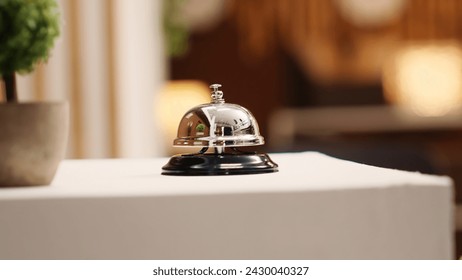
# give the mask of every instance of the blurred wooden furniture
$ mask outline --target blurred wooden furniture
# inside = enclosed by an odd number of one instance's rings
[[[307,78],[312,77],[318,84],[344,84],[367,85],[380,83],[382,66],[392,52],[403,44],[415,41],[444,41],[451,40],[458,41],[462,40],[461,23],[462,2],[457,0],[390,0],[386,1],[312,0],[301,1],[293,0],[282,1],[276,0],[256,0],[238,1],[231,1],[231,19],[236,23],[242,53],[247,54],[246,58],[250,61],[265,59],[280,46],[293,56],[299,64]]]

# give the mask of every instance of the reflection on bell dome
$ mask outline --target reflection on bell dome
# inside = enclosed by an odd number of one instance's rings
[[[255,118],[248,110],[241,106],[234,104],[224,103],[223,94],[216,86],[212,95],[212,102],[194,107],[187,112],[185,114],[181,120],[179,125],[177,137],[174,141],[174,146],[191,146],[214,147],[218,146],[233,147],[263,145],[265,141],[260,134],[258,125]]]

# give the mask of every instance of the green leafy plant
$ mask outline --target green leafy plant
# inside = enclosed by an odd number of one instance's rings
[[[25,74],[32,71],[38,62],[46,60],[53,45],[55,40],[59,35],[59,17],[58,8],[55,0],[0,0],[0,75],[4,81],[6,100],[9,102],[16,102],[17,98],[15,78],[15,73]]]
[[[173,57],[177,57],[182,55],[187,52],[189,34],[188,30],[185,24],[179,17],[179,11],[181,10],[181,6],[184,4],[185,0],[167,0],[163,2],[163,27],[165,38],[166,49],[169,56]]]

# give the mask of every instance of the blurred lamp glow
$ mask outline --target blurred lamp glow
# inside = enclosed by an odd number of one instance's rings
[[[162,130],[162,133],[165,137],[166,149],[169,150],[173,143],[173,141],[176,137],[179,123],[184,114],[190,109],[197,105],[210,102],[210,91],[207,85],[203,82],[190,80],[184,80],[182,81],[170,81],[166,83],[155,102],[155,113],[158,127]]]
[[[417,114],[424,116],[439,116],[447,114],[453,109],[460,107],[462,103],[462,50],[460,46],[455,43],[444,43],[407,46],[397,51],[393,57],[384,65],[383,79],[384,87],[387,100],[394,104],[409,108]]]

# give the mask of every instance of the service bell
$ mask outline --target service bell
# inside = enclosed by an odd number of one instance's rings
[[[211,102],[194,107],[185,113],[180,122],[178,129],[177,138],[173,141],[174,146],[189,147],[203,147],[199,153],[194,154],[174,155],[163,168],[162,175],[222,175],[267,173],[278,171],[278,165],[271,160],[267,154],[250,153],[239,150],[240,147],[263,145],[265,140],[260,134],[257,122],[253,115],[245,108],[235,104],[225,103],[223,92],[218,89],[222,86],[218,84],[212,84]]]

